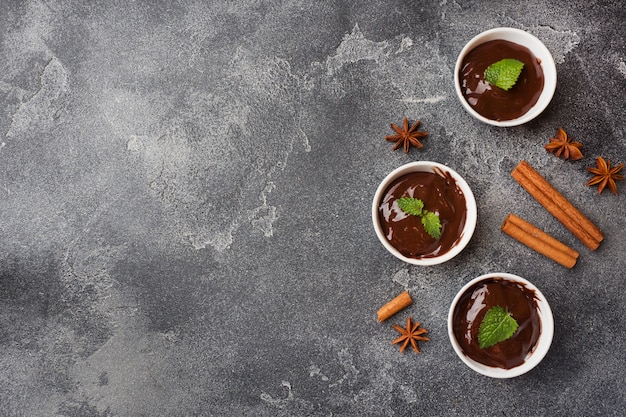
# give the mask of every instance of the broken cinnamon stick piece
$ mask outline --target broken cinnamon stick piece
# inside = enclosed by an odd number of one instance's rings
[[[571,232],[591,250],[596,250],[603,239],[603,233],[547,181],[529,165],[526,161],[522,160],[515,169],[511,173],[512,177]]]
[[[505,219],[501,227],[503,232],[529,247],[563,266],[571,269],[575,265],[579,255],[577,251],[564,244],[535,226],[513,214],[509,214]]]
[[[380,308],[377,313],[379,323],[382,322],[394,315],[411,304],[412,304],[412,300],[407,290],[403,291],[403,292]]]

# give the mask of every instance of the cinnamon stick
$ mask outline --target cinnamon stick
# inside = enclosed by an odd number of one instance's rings
[[[412,304],[412,300],[407,290],[403,292],[387,303],[377,311],[378,322],[382,322],[394,315],[411,304]]]
[[[513,214],[509,214],[502,223],[501,230],[508,235],[561,265],[571,269],[576,263],[579,253],[556,239],[530,223]]]
[[[601,231],[546,180],[529,165],[526,161],[522,160],[515,169],[511,173],[512,177],[571,232],[584,244],[591,250],[596,250],[603,239],[603,235]]]

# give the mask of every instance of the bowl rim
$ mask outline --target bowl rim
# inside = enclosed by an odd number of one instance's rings
[[[457,293],[452,302],[448,314],[448,334],[454,350],[461,360],[470,368],[483,375],[494,378],[512,378],[526,373],[537,366],[543,359],[549,350],[554,336],[554,321],[552,311],[547,300],[541,291],[533,284],[525,278],[509,273],[499,272],[485,274],[475,278],[466,283]],[[537,297],[537,304],[541,325],[541,332],[534,351],[529,356],[524,363],[516,367],[509,369],[488,366],[474,360],[465,355],[459,345],[453,330],[453,320],[454,310],[460,298],[470,287],[479,282],[486,280],[491,278],[501,278],[511,281],[520,283],[529,289],[534,291]]]
[[[454,170],[448,166],[434,161],[414,161],[400,166],[391,171],[379,184],[374,195],[372,206],[372,221],[378,239],[389,252],[399,259],[409,264],[425,266],[440,264],[451,259],[460,253],[467,245],[471,239],[475,229],[477,221],[477,208],[475,198],[471,189],[463,177]],[[463,193],[465,198],[467,211],[465,224],[460,239],[450,250],[439,256],[419,259],[415,258],[410,258],[403,255],[394,247],[389,242],[385,237],[378,219],[378,211],[379,203],[385,191],[391,182],[403,175],[413,172],[430,172],[437,173],[436,169],[445,172],[449,172]]]
[[[511,27],[497,27],[479,33],[466,43],[457,57],[454,73],[454,81],[456,94],[465,110],[476,119],[493,126],[502,127],[512,127],[526,123],[536,118],[547,108],[553,97],[556,89],[557,81],[556,65],[553,56],[543,42],[535,36],[524,30]],[[483,116],[471,107],[463,95],[460,84],[459,75],[463,59],[468,52],[477,46],[488,41],[501,39],[517,43],[530,49],[535,56],[541,60],[541,64],[544,74],[544,86],[541,94],[536,104],[523,115],[515,119],[499,121],[489,119]]]

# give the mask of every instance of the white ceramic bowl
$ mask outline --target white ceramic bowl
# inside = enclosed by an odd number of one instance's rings
[[[469,367],[475,371],[486,376],[497,378],[512,378],[523,374],[529,371],[538,365],[547,353],[553,340],[554,330],[554,324],[552,312],[548,303],[543,294],[531,283],[527,280],[519,276],[507,273],[490,273],[476,278],[464,285],[455,297],[451,305],[448,316],[448,332],[450,340],[455,351],[462,361]],[[509,369],[487,366],[468,357],[462,350],[454,334],[453,325],[453,316],[456,305],[463,294],[472,286],[481,281],[498,277],[506,280],[520,283],[530,290],[534,291],[536,295],[539,316],[541,324],[541,331],[534,350],[529,354],[524,363],[519,366]]]
[[[477,35],[468,42],[461,51],[457,59],[454,74],[455,89],[458,97],[461,103],[467,112],[477,119],[485,123],[496,126],[507,127],[520,125],[533,119],[543,112],[550,102],[554,94],[556,88],[557,78],[556,66],[553,58],[551,54],[544,44],[537,38],[529,33],[519,29],[506,27],[501,27],[488,30]],[[542,69],[544,74],[544,84],[542,92],[537,102],[527,113],[515,119],[510,120],[498,121],[489,119],[483,116],[471,107],[463,95],[460,84],[459,75],[463,60],[470,51],[479,45],[493,40],[506,40],[526,47],[540,60]]]
[[[474,196],[469,186],[463,178],[456,172],[445,165],[436,162],[426,161],[417,161],[400,166],[387,175],[380,184],[375,193],[372,205],[372,220],[376,234],[383,245],[389,252],[398,258],[408,263],[416,265],[433,265],[442,263],[452,258],[462,251],[469,242],[475,229],[477,218],[477,208]],[[460,238],[452,248],[447,252],[435,257],[417,259],[404,256],[386,239],[381,225],[379,221],[378,212],[379,205],[385,191],[392,182],[403,175],[413,172],[429,172],[433,173],[448,172],[456,182],[456,183],[463,193],[465,198],[467,211],[465,224]]]

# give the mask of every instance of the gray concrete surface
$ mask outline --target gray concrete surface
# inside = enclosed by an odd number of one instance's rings
[[[454,1],[153,1],[4,0],[0,6],[0,410],[1,416],[600,416],[623,415],[625,402],[626,181],[617,196],[584,186],[590,176],[585,170],[600,154],[617,163],[626,163],[626,13],[622,2]],[[468,369],[453,352],[446,331],[447,308],[461,285],[482,273],[511,272],[535,282],[552,304],[556,327],[552,348],[538,368],[513,380],[491,380]],[[370,220],[371,198],[381,178],[400,164],[421,159],[443,162],[461,173],[473,188],[479,209],[478,229],[462,255],[441,266],[412,267],[390,256],[376,239]],[[555,56],[559,80],[555,97],[543,116],[525,126],[505,129],[482,125],[464,112],[453,91],[453,69],[457,53],[474,34],[500,25],[521,28],[539,37]],[[599,250],[591,253],[514,182],[509,173],[521,158],[528,160],[606,233]],[[500,233],[500,222],[513,210],[582,253],[574,270],[566,270]],[[429,132],[424,149],[402,154],[383,139],[405,115]],[[431,334],[420,355],[390,345],[396,334],[390,324],[403,323],[408,315],[422,322]],[[560,126],[584,144],[583,161],[561,161],[542,148]],[[414,304],[385,324],[376,322],[376,309],[405,288],[414,296]]]

